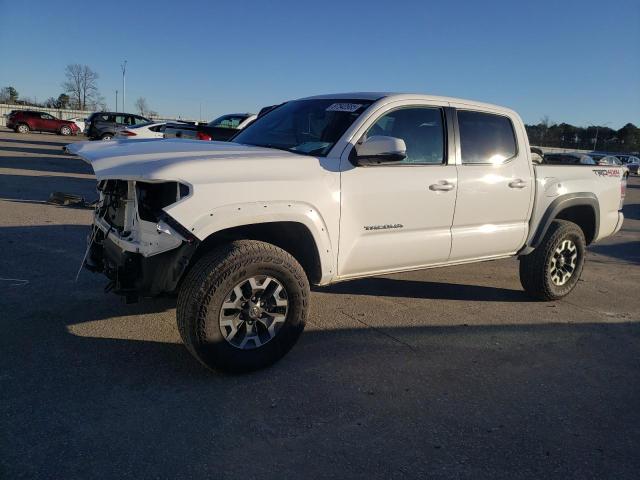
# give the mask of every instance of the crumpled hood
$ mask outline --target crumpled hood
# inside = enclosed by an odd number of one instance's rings
[[[228,170],[228,164],[232,162],[235,175],[242,173],[247,176],[248,168],[264,171],[269,160],[279,161],[293,159],[300,159],[300,155],[275,149],[248,146],[227,142],[215,142],[196,140],[170,139],[150,139],[146,140],[125,140],[76,142],[67,146],[65,151],[79,156],[92,166],[98,180],[109,179],[157,181],[182,180],[192,183],[206,183],[218,178],[222,170]]]

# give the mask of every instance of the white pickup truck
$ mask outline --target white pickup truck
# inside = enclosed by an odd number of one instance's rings
[[[355,93],[313,97],[284,103],[257,120],[228,143],[175,140],[90,142],[74,144],[68,148],[94,166],[100,196],[84,264],[89,270],[103,272],[111,281],[109,287],[131,299],[177,291],[177,323],[185,345],[205,366],[231,371],[249,371],[277,361],[295,344],[304,327],[309,307],[309,284],[319,285],[376,275],[519,256],[521,286],[534,297],[550,301],[567,295],[578,282],[584,263],[586,245],[618,232],[623,222],[622,207],[626,183],[620,167],[537,165],[532,162],[526,131],[520,117],[509,109],[473,101],[414,94]]]

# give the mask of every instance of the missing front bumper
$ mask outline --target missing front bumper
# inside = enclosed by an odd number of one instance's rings
[[[92,243],[84,267],[93,272],[103,273],[110,281],[105,290],[125,296],[128,302],[136,301],[142,296],[155,296],[165,293],[171,293],[175,291],[188,266],[197,246],[196,242],[186,243],[172,250],[152,256],[146,257],[140,254],[124,250],[108,237],[99,232]]]

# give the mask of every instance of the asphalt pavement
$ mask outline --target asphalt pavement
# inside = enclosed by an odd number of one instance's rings
[[[181,343],[175,323],[175,299],[163,298],[126,306],[119,297],[104,293],[105,278],[82,270],[76,282],[92,210],[46,204],[50,192],[61,191],[95,199],[95,181],[90,168],[78,158],[63,154],[60,147],[73,140],[50,134],[19,135],[0,128],[0,456],[0,478],[114,479],[309,478],[638,479],[640,472],[640,179],[630,179],[624,211],[626,219],[621,233],[590,248],[581,283],[564,301],[534,302],[521,291],[515,259],[359,280],[314,290],[308,328],[295,348],[272,368],[238,377],[209,372],[191,357]]]

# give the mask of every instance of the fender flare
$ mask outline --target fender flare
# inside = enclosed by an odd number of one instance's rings
[[[528,243],[528,247],[533,249],[538,247],[545,235],[552,221],[557,217],[559,213],[568,208],[576,206],[588,206],[593,209],[595,221],[595,231],[594,238],[596,238],[599,231],[599,203],[597,197],[592,192],[578,192],[565,194],[553,200],[547,208],[542,216],[537,228]]]
[[[197,219],[190,230],[201,242],[214,233],[231,228],[263,223],[282,222],[295,222],[306,226],[313,238],[317,248],[321,266],[323,284],[335,275],[336,270],[334,250],[326,223],[318,210],[310,204],[299,202],[276,201],[278,202],[257,202],[230,204],[215,208],[205,215]]]

